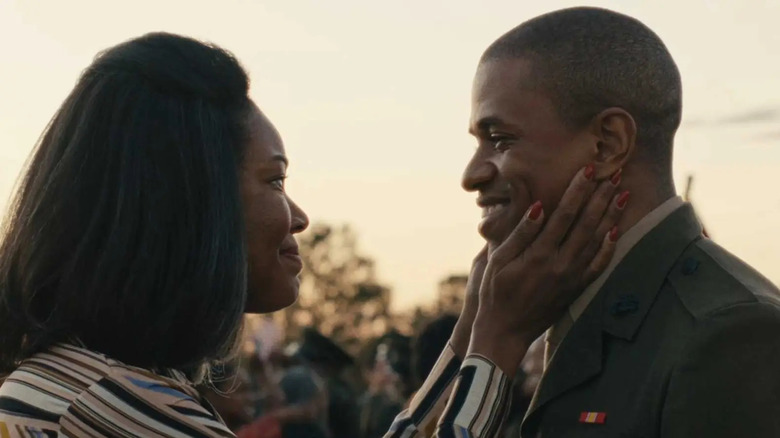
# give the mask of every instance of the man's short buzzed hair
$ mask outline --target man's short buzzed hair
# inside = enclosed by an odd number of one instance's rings
[[[560,10],[540,16],[523,23],[500,37],[483,54],[481,62],[509,58],[525,58],[531,62],[532,79],[552,100],[564,122],[573,127],[583,126],[602,110],[611,107],[620,107],[631,113],[637,124],[637,154],[646,158],[663,174],[671,170],[671,150],[674,134],[680,124],[682,101],[681,79],[678,69],[665,45],[653,31],[636,19],[605,9],[584,7]]]

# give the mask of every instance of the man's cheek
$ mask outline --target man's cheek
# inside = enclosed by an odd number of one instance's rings
[[[495,224],[493,228],[490,232],[492,238],[487,240],[496,242],[501,243],[507,239],[512,232],[518,225],[524,216],[525,210],[521,205],[510,205],[499,220]]]
[[[568,172],[562,172],[559,168],[557,173],[553,171],[540,172],[530,185],[528,190],[529,202],[524,208],[528,208],[530,204],[537,201],[541,201],[545,217],[549,218],[552,213],[557,207],[562,197],[569,185],[574,174],[569,175]]]

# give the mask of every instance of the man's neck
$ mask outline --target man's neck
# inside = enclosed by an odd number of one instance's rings
[[[630,196],[626,209],[621,219],[618,224],[618,229],[621,234],[630,229],[651,212],[666,201],[676,195],[676,191],[673,183],[661,185],[654,182],[650,183],[639,181],[632,183],[628,181],[622,185],[621,190],[629,190]]]

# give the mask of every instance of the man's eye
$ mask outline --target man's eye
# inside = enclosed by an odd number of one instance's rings
[[[510,142],[509,137],[502,135],[493,134],[490,136],[490,140],[493,144],[494,150],[504,151],[509,148]]]

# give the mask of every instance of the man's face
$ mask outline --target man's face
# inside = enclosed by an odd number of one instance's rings
[[[553,102],[541,91],[536,89],[530,75],[531,62],[521,58],[484,62],[478,68],[473,85],[472,106],[469,131],[478,139],[478,146],[464,173],[462,183],[466,191],[479,191],[478,203],[483,210],[483,219],[479,227],[480,234],[493,246],[500,244],[518,223],[533,202],[540,200],[548,217],[554,209],[575,173],[594,159],[597,152],[597,137],[585,129],[573,130],[565,125],[556,111]]]

